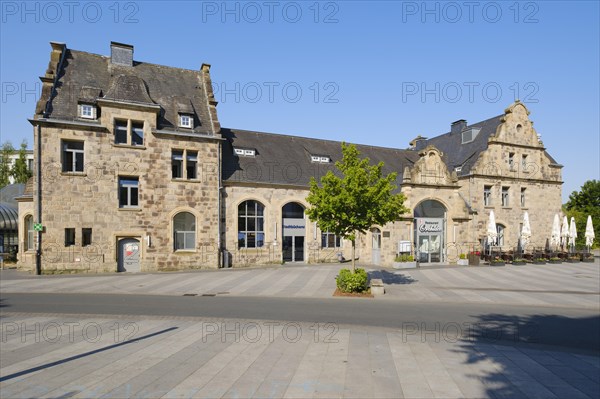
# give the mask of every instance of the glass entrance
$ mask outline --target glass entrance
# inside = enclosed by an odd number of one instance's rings
[[[420,263],[437,263],[445,261],[445,250],[446,210],[443,204],[435,200],[425,200],[418,204],[414,211],[415,222],[414,227],[414,241],[416,248],[416,257]]]
[[[304,254],[305,228],[304,207],[297,203],[293,202],[285,205],[282,210],[282,227],[283,231],[282,238],[282,256],[284,262],[301,262],[305,261]]]
[[[441,235],[418,235],[418,243],[419,263],[428,263],[441,262],[442,257],[441,254],[442,247],[441,244]]]

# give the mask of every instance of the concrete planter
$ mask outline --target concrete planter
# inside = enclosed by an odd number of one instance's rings
[[[501,266],[505,266],[505,262],[503,261],[501,262],[490,262],[490,266],[496,267]]]
[[[544,265],[547,263],[544,261],[533,261],[532,264],[537,265]]]
[[[411,262],[393,262],[393,268],[396,269],[409,269],[416,268],[417,266],[417,262],[415,261]]]
[[[583,258],[582,262],[589,263],[594,263],[594,258],[592,257],[586,257],[588,258]]]
[[[467,259],[458,259],[457,261],[457,265],[464,266],[468,266],[469,264],[469,260]]]
[[[550,260],[546,263],[553,264],[560,264],[563,262],[560,260]]]
[[[522,266],[526,265],[526,262],[524,261],[514,261],[513,260],[512,265],[517,266]]]

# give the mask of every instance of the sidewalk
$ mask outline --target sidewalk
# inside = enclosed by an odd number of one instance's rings
[[[374,299],[405,301],[499,303],[514,305],[532,305],[558,307],[600,308],[600,267],[598,263],[565,264],[555,265],[538,265],[491,267],[462,267],[400,270],[366,267],[372,278],[380,278],[385,282],[386,295]],[[61,292],[170,295],[215,295],[330,298],[336,288],[335,277],[341,268],[348,265],[328,264],[318,265],[281,266],[257,269],[226,269],[206,271],[142,274],[119,274],[105,275],[31,276],[12,270],[0,272],[0,289],[3,293],[18,292]]]
[[[599,393],[600,359],[594,355],[571,353],[526,345],[509,345],[492,340],[458,336],[450,330],[420,333],[364,327],[343,328],[335,325],[241,321],[188,320],[161,318],[80,319],[14,315],[3,319],[2,358],[0,373],[0,395],[6,398],[42,397],[47,398],[98,398],[102,397],[173,398],[496,398],[597,398]],[[57,326],[70,325],[57,335]]]

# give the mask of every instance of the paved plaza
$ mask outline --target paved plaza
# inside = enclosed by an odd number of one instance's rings
[[[458,326],[442,326],[435,331],[285,321],[241,320],[162,316],[116,316],[15,313],[9,307],[1,307],[0,397],[5,398],[112,398],[116,397],[175,398],[491,398],[600,398],[600,358],[596,352],[537,345],[497,338],[494,330],[483,336]],[[543,266],[468,267],[437,269],[398,270],[368,268],[373,278],[383,278],[386,286],[386,295],[373,299],[334,298],[333,301],[396,301],[400,307],[403,302],[505,303],[515,306],[533,305],[560,308],[599,309],[600,276],[598,264],[581,263]],[[10,297],[10,293],[57,293],[152,294],[179,296],[187,294],[224,296],[318,298],[331,297],[340,265],[312,265],[245,270],[229,270],[160,274],[32,277],[12,271],[3,271],[0,287],[3,297]]]
[[[365,266],[372,278],[382,278],[385,284],[386,294],[376,300],[424,301],[487,303],[502,303],[514,305],[527,305],[600,309],[600,269],[597,257],[595,263],[490,267],[471,267],[425,268],[406,270],[396,270],[389,268],[376,268]],[[18,292],[129,294],[175,295],[210,295],[329,298],[335,289],[335,277],[342,265],[307,265],[257,269],[229,269],[181,273],[123,274],[88,276],[44,276],[36,278],[10,270],[4,272],[0,284],[0,289],[3,293]]]

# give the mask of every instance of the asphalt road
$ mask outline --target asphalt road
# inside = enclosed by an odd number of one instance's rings
[[[600,315],[596,311],[581,309],[472,304],[408,303],[394,301],[352,298],[310,299],[217,296],[213,297],[134,295],[69,294],[42,294],[10,293],[0,295],[0,316],[8,316],[11,312],[65,314],[185,317],[306,322],[311,323],[336,323],[340,325],[377,327],[401,329],[407,334],[420,334],[422,339],[454,339],[458,336],[488,343],[512,343],[525,342],[596,351],[600,351]]]

